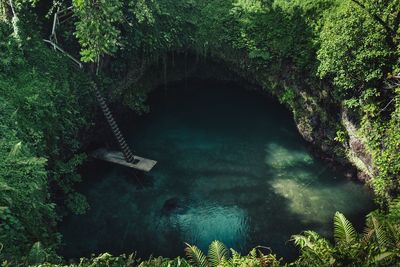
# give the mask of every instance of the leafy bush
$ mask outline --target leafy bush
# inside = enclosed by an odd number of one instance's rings
[[[229,70],[261,85],[290,107],[297,117],[301,113],[303,124],[316,118],[317,123],[303,126],[312,133],[318,127],[336,125],[340,114],[335,114],[344,106],[351,109],[361,127],[360,132],[373,158],[374,176],[370,182],[381,203],[388,204],[400,192],[400,97],[398,73],[400,69],[400,19],[399,0],[378,1],[370,0],[337,1],[333,0],[217,1],[128,0],[96,1],[72,0],[75,17],[70,21],[74,35],[82,48],[80,52],[83,60],[98,63],[104,57],[103,79],[112,84],[122,79],[130,85],[122,94],[128,106],[140,112],[145,112],[146,91],[143,86],[136,90],[129,87],[142,77],[152,77],[145,83],[148,87],[154,84],[154,71],[147,76],[143,75],[145,67],[152,64],[162,66],[162,78],[167,82],[168,54],[195,52],[200,56],[220,58]],[[56,258],[54,250],[60,239],[54,227],[57,217],[52,199],[59,199],[60,208],[67,207],[80,215],[88,209],[86,199],[74,190],[74,185],[81,180],[75,169],[87,158],[81,152],[86,132],[92,125],[94,106],[90,78],[74,69],[66,58],[46,48],[41,39],[40,19],[29,4],[36,1],[14,0],[18,17],[10,18],[8,2],[0,0],[1,15],[0,32],[0,260],[8,260],[6,264],[38,264]],[[335,245],[309,230],[292,238],[302,253],[293,266],[391,266],[399,261],[399,201],[389,207],[389,213],[375,212],[367,218],[365,234],[356,233],[350,222],[339,212],[334,218]],[[265,255],[255,249],[243,257],[233,250],[229,251],[217,241],[211,244],[207,257],[196,246],[187,245],[188,259],[153,258],[139,263],[133,256],[115,257],[106,253],[90,259],[82,259],[77,266],[229,266],[277,266],[281,263],[271,254]],[[348,135],[340,127],[335,140],[345,144]],[[72,43],[72,35],[65,38],[68,46]],[[126,75],[132,68],[135,75]]]
[[[47,248],[56,248],[60,238],[55,230],[57,217],[52,199],[55,195],[50,196],[50,192],[60,192],[56,197],[68,199],[69,194],[75,193],[72,189],[74,183],[80,179],[75,171],[84,158],[75,155],[81,148],[80,134],[90,126],[93,102],[87,80],[84,76],[76,72],[65,58],[60,57],[42,44],[42,41],[28,31],[21,32],[20,38],[28,41],[21,43],[13,38],[11,25],[1,22],[0,27],[0,51],[1,56],[0,73],[0,216],[0,241],[2,248],[0,260],[20,260],[38,240]],[[80,198],[80,205],[85,200]]]
[[[400,220],[399,213],[400,209],[399,200],[391,203],[388,213],[384,213],[380,211],[375,211],[367,215],[365,231],[361,234],[357,233],[352,224],[347,220],[343,214],[336,212],[334,219],[334,232],[335,244],[333,245],[327,240],[323,238],[316,233],[311,231],[306,231],[300,235],[293,236],[293,241],[300,249],[300,257],[291,265],[296,266],[396,266],[400,261]]]

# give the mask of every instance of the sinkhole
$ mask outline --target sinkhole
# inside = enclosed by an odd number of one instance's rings
[[[360,228],[365,215],[373,208],[372,196],[362,184],[349,180],[312,155],[297,130],[290,112],[270,97],[240,88],[239,84],[186,82],[181,84],[173,84],[154,91],[149,98],[150,113],[140,117],[128,116],[119,124],[136,154],[159,161],[154,169],[146,175],[141,175],[123,167],[101,161],[91,160],[82,174],[84,180],[79,189],[88,199],[90,210],[84,215],[71,215],[65,218],[60,225],[60,230],[63,235],[63,244],[60,253],[69,259],[107,251],[116,254],[136,252],[143,258],[151,255],[172,257],[184,254],[184,242],[195,244],[204,251],[213,240],[220,240],[230,247],[243,253],[258,245],[270,247],[278,256],[293,259],[297,250],[289,240],[292,235],[308,229],[315,231],[331,239],[333,214],[337,211],[342,212]]]

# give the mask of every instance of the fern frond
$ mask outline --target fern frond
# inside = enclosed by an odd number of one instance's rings
[[[314,249],[315,245],[315,241],[321,239],[321,238],[316,232],[312,231],[305,231],[301,234],[292,236],[291,239],[295,244],[295,245],[300,247],[302,249],[306,248],[310,249]]]
[[[392,224],[392,223],[387,221],[386,223],[386,227],[387,235],[390,241],[390,245],[395,248],[400,249],[400,225],[396,224]]]
[[[275,266],[279,266],[279,260],[276,259],[276,255],[271,254],[265,255],[260,251],[257,252],[259,252],[259,256],[258,257],[260,261],[260,266],[264,267],[268,266],[272,267]]]
[[[384,227],[380,222],[378,218],[379,217],[376,217],[374,213],[372,213],[367,216],[366,227],[364,233],[364,240],[367,244],[368,243],[372,240],[376,240],[381,250],[388,246],[390,242]]]
[[[185,248],[185,252],[190,263],[196,267],[209,267],[208,262],[206,257],[201,250],[197,247],[193,245],[193,246],[187,243],[185,243],[187,247]]]
[[[230,250],[231,252],[232,257],[231,258],[229,261],[230,265],[227,266],[237,266],[237,262],[239,262],[241,257],[240,253],[231,248]]]
[[[47,254],[40,242],[35,242],[37,243],[34,243],[28,255],[27,259],[28,265],[37,265],[41,264],[45,262],[47,258]]]
[[[13,157],[17,156],[20,152],[22,148],[22,142],[18,142],[18,143],[14,145],[9,154],[9,156],[13,156]]]
[[[399,198],[392,200],[390,204],[389,205],[389,218],[394,221],[398,221],[400,218],[400,196]]]
[[[313,246],[312,243],[310,241],[306,236],[302,235],[293,235],[292,237],[292,241],[293,239],[295,245],[300,247],[301,249],[306,248],[311,248],[312,250]]]
[[[396,256],[396,253],[392,252],[384,252],[377,255],[373,258],[372,263],[377,266],[383,266],[384,263],[386,263],[392,259],[392,257]]]
[[[357,234],[353,226],[349,220],[347,220],[343,214],[339,212],[336,212],[334,218],[334,238],[336,243],[339,244],[350,244],[356,241],[357,237]]]
[[[228,250],[222,242],[215,240],[210,244],[208,252],[208,257],[211,264],[211,266],[216,267],[222,262],[223,258],[227,259],[229,256],[229,254]]]

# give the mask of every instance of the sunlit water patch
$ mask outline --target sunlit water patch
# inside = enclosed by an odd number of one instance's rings
[[[213,239],[218,239],[237,250],[245,253],[251,248],[258,245],[271,247],[279,256],[290,258],[296,254],[296,249],[288,241],[292,235],[310,228],[330,238],[334,212],[340,210],[360,228],[364,215],[373,208],[370,193],[360,184],[348,180],[311,155],[299,135],[289,112],[269,98],[229,86],[206,85],[195,88],[172,88],[154,94],[150,100],[151,113],[139,119],[126,120],[122,128],[137,154],[157,160],[158,164],[146,177],[137,177],[133,171],[112,164],[96,161],[89,163],[84,175],[85,181],[80,190],[87,198],[91,207],[86,215],[66,217],[60,226],[64,243],[61,253],[67,257],[77,257],[107,251],[117,254],[137,251],[139,256],[160,255],[172,257],[183,254],[184,242],[195,244],[205,250]]]

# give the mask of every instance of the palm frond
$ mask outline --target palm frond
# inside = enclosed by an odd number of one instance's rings
[[[334,218],[334,238],[336,243],[339,244],[350,244],[356,241],[357,237],[357,234],[353,226],[349,220],[347,220],[343,214],[339,212],[336,212]]]
[[[208,262],[206,257],[201,250],[197,247],[193,245],[193,246],[187,243],[185,243],[186,245],[185,252],[190,263],[196,267],[209,267]]]
[[[210,244],[208,252],[208,257],[211,264],[211,266],[216,267],[220,264],[224,257],[226,260],[229,256],[229,254],[228,250],[222,242],[215,240]]]

